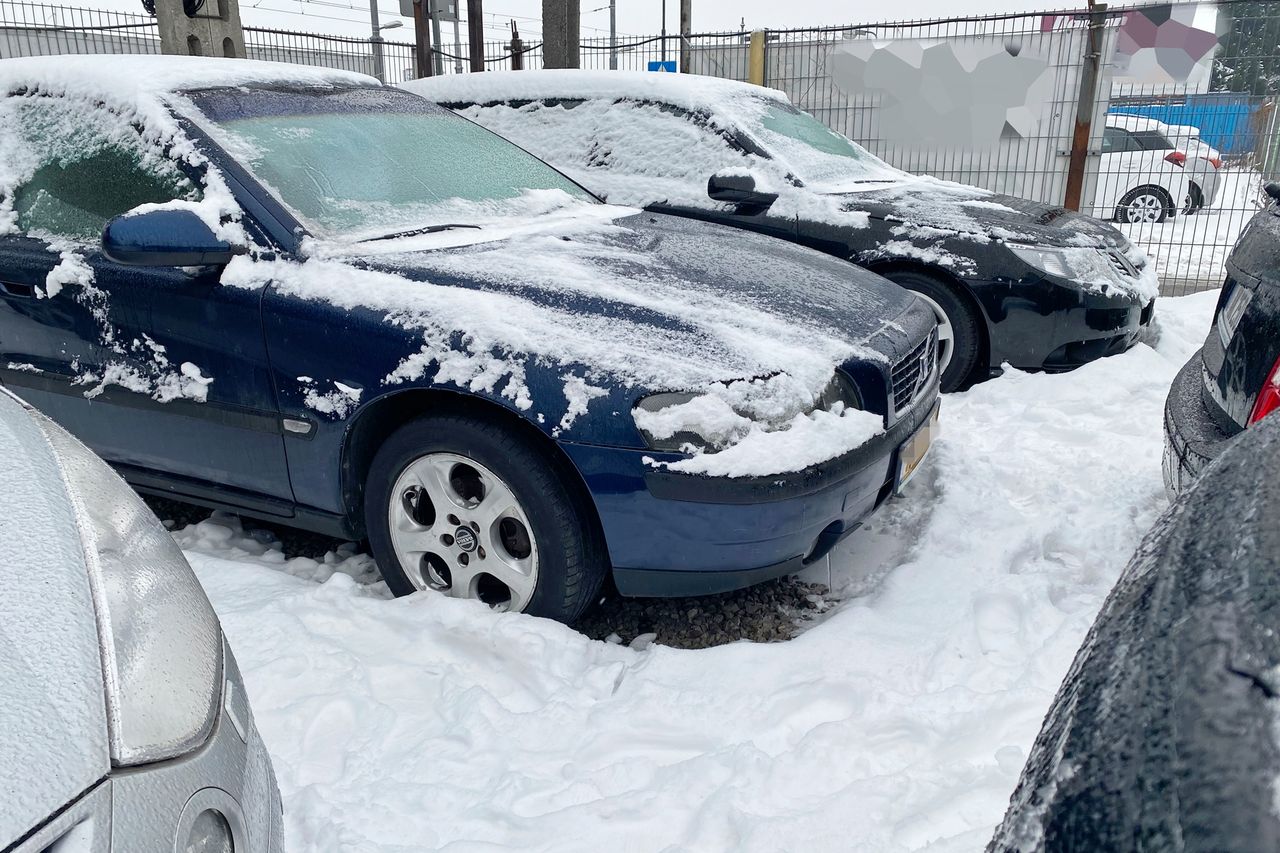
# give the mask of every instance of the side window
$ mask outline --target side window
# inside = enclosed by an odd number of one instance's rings
[[[1,117],[13,122],[3,148],[16,147],[16,152],[0,151],[0,159],[24,165],[8,201],[20,232],[96,243],[109,220],[142,204],[199,199],[199,189],[160,151],[145,142],[136,130],[123,118],[103,108],[88,108],[64,99],[48,97],[19,97],[9,99]]]
[[[1126,145],[1127,133],[1119,128],[1111,127],[1105,127],[1102,145],[1102,153],[1121,153],[1127,150]]]
[[[1169,150],[1173,148],[1173,145],[1161,132],[1153,130],[1135,132],[1133,135],[1140,149],[1144,150],[1155,151]]]

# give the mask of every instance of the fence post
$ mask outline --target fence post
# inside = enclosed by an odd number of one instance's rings
[[[1063,205],[1067,210],[1080,211],[1092,126],[1092,119],[1096,104],[1100,77],[1099,72],[1106,19],[1107,4],[1094,4],[1091,0],[1085,53],[1083,60]]]
[[[757,85],[765,86],[765,53],[766,31],[756,30],[751,33],[750,40],[748,63],[748,82]]]

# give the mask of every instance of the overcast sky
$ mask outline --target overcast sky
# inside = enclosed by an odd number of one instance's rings
[[[693,0],[693,27],[695,32],[738,30],[744,20],[747,29],[818,26],[998,12],[1037,11],[1084,6],[1084,0],[1047,0],[1030,5],[1024,0],[894,0],[893,4],[827,0]],[[249,25],[365,36],[369,31],[369,5],[361,0],[241,0],[242,20]],[[483,0],[486,40],[509,38],[509,20],[515,20],[523,37],[536,39],[541,33],[542,0]],[[656,35],[661,28],[662,0],[617,0],[618,29],[621,36]],[[608,0],[582,0],[582,36],[608,36],[609,19]],[[141,0],[102,0],[92,3],[76,0],[57,0],[67,4],[141,12]],[[399,19],[399,0],[377,0],[383,24]],[[668,32],[678,31],[679,0],[667,0]],[[408,19],[404,28],[384,33],[389,40],[412,40]],[[445,41],[452,41],[451,26],[445,25]],[[457,0],[465,15],[467,0]]]

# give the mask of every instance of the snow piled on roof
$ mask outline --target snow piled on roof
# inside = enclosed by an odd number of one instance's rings
[[[724,206],[706,197],[707,180],[716,172],[753,173],[761,189],[780,194],[769,213],[775,217],[801,216],[813,220],[856,226],[866,225],[866,215],[842,210],[837,201],[794,186],[795,177],[807,182],[853,171],[857,176],[897,179],[906,175],[868,155],[865,161],[827,154],[770,131],[760,121],[771,105],[789,106],[788,97],[777,90],[714,77],[636,72],[549,71],[457,75],[408,81],[401,86],[439,103],[464,105],[459,112],[531,151],[612,202],[642,206],[663,202],[704,208]],[[727,142],[732,135],[770,153],[768,157],[740,151]],[[585,101],[573,107],[518,104],[538,99]],[[697,121],[671,113],[658,104],[674,106],[699,116]]]
[[[158,96],[176,91],[262,84],[312,86],[379,86],[377,79],[361,74],[320,67],[242,59],[148,55],[55,55],[0,60],[0,91],[10,93],[20,90],[91,97],[113,104],[135,103],[143,99],[154,102]]]
[[[538,71],[500,71],[471,74],[448,75],[404,81],[401,87],[440,103],[488,104],[503,101],[565,98],[570,99],[606,99],[621,98],[658,100],[692,110],[703,110],[713,105],[751,98],[764,98],[782,103],[791,103],[782,91],[746,83],[701,75],[677,75],[647,72],[609,71],[589,71],[573,69],[555,69]]]
[[[698,78],[683,89],[669,84],[651,96],[710,116],[703,125],[673,114],[657,105],[612,92],[574,106],[470,106],[458,112],[526,149],[612,203],[646,206],[661,203],[699,208],[729,207],[706,196],[708,179],[719,172],[754,175],[759,189],[779,194],[769,212],[771,217],[797,217],[852,226],[866,225],[866,214],[842,210],[839,200],[794,185],[794,166],[778,159],[743,152],[729,145],[727,134],[749,136],[743,125],[763,109],[770,90],[711,78]],[[588,91],[597,75],[587,73]],[[669,98],[667,89],[680,95]]]

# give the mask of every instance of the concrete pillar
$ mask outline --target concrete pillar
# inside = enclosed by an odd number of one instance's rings
[[[580,28],[580,0],[542,0],[543,59],[544,68],[580,68],[579,32]]]
[[[238,0],[206,0],[202,3],[191,0],[155,0],[156,16],[162,50],[164,54],[244,58],[246,54]]]

